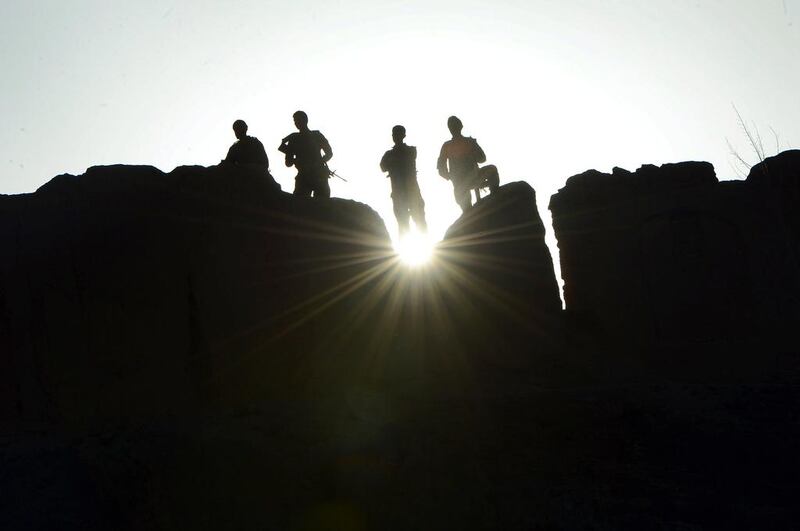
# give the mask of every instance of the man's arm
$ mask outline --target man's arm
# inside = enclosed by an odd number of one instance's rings
[[[294,165],[295,160],[294,155],[290,149],[290,141],[292,134],[282,139],[281,143],[278,148],[278,151],[285,154],[285,166],[290,167]]]
[[[269,168],[269,160],[264,147],[262,143],[257,139],[255,139],[257,153],[257,157],[260,163],[264,165],[268,172]]]
[[[388,164],[388,159],[390,155],[390,151],[386,151],[388,152],[385,152],[381,159],[380,164],[380,168],[382,172],[387,172],[389,171]]]
[[[234,143],[229,149],[225,158],[224,158],[222,162],[225,163],[234,163],[235,161],[235,154],[237,143]]]
[[[444,178],[449,180],[450,178],[447,166],[446,143],[442,145],[439,157],[437,161],[437,167],[439,175]]]
[[[332,149],[328,141],[321,132],[317,131],[319,136],[320,146],[323,152],[322,162],[326,163],[333,157]]]
[[[278,151],[283,153],[286,154],[288,153],[289,141],[292,135],[283,138],[278,148]]]
[[[473,142],[475,150],[476,162],[479,163],[483,163],[486,161],[486,157],[484,152],[475,139],[473,138]]]

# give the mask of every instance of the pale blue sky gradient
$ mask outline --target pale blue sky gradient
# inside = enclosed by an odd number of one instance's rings
[[[616,165],[633,169],[642,164],[708,159],[722,179],[735,177],[725,138],[751,159],[731,104],[768,134],[768,126],[778,132],[784,147],[800,145],[800,0],[536,0],[279,1],[31,1],[3,0],[0,13],[0,193],[31,192],[58,173],[82,173],[88,166],[120,163],[154,165],[166,171],[183,164],[211,165],[219,162],[234,139],[230,125],[242,117],[267,148],[274,173],[285,190],[292,190],[294,172],[284,167],[276,148],[281,138],[293,130],[291,115],[297,108],[308,111],[311,127],[323,130],[335,149],[331,166],[351,182],[332,181],[333,195],[364,201],[378,210],[394,231],[388,182],[378,170],[378,160],[391,143],[390,128],[398,122],[407,126],[409,143],[419,147],[419,177],[434,232],[439,236],[458,215],[451,186],[435,173],[439,145],[448,138],[445,120],[451,113],[463,118],[466,134],[476,136],[505,181],[525,179],[535,187],[543,216],[550,196],[570,175],[592,168],[608,171]]]

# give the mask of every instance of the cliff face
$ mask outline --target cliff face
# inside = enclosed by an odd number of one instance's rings
[[[346,200],[315,201],[287,195],[262,176],[230,168],[181,167],[166,175],[150,167],[94,167],[81,176],[60,175],[33,194],[0,198],[2,268],[0,272],[4,365],[2,412],[6,418],[79,420],[172,414],[225,403],[243,404],[255,396],[330,385],[343,374],[361,375],[369,358],[402,358],[404,368],[380,368],[385,377],[404,378],[448,362],[449,355],[520,364],[532,350],[531,337],[545,338],[561,310],[556,283],[533,190],[525,183],[512,183],[481,202],[450,229],[433,266],[408,271],[391,251],[388,234],[378,215],[366,206]]]
[[[0,199],[0,529],[435,529],[791,528],[796,518],[798,367],[791,340],[798,313],[798,154],[790,151],[755,168],[746,182],[718,183],[710,164],[688,163],[574,176],[551,201],[568,311],[562,312],[534,192],[524,183],[508,183],[455,222],[429,266],[409,270],[391,252],[385,227],[373,210],[355,202],[303,200],[281,193],[265,177],[227,168],[180,167],[167,175],[148,167],[93,167],[84,176],[60,176],[32,194]]]
[[[354,296],[380,268],[376,265],[389,255],[389,237],[378,214],[363,205],[343,200],[320,202],[293,198],[259,175],[222,168],[181,167],[166,175],[151,167],[92,167],[83,177],[59,176],[33,194],[0,198],[0,289],[3,312],[4,383],[3,413],[28,418],[85,418],[137,414],[167,413],[233,392],[239,386],[221,385],[227,371],[242,368],[243,358],[262,358],[266,350],[290,358],[320,347],[308,344],[309,334],[319,326],[333,331],[349,309],[342,295]]]
[[[184,167],[167,174],[148,167],[93,167],[83,176],[59,176],[33,194],[0,198],[0,420],[11,429],[0,453],[0,486],[8,495],[0,503],[0,525],[5,529],[58,528],[217,528],[224,527],[305,528],[345,514],[372,518],[382,528],[448,527],[454,508],[463,527],[483,510],[449,488],[452,480],[477,486],[466,498],[481,499],[492,485],[482,484],[466,461],[491,459],[503,407],[480,397],[508,384],[503,372],[510,367],[523,374],[554,345],[550,334],[560,311],[555,279],[532,189],[523,183],[508,184],[455,223],[430,266],[412,270],[398,262],[381,219],[369,207],[345,200],[303,200],[281,192],[262,176],[225,168]],[[408,492],[422,509],[421,515],[407,511]],[[444,488],[446,500],[426,507],[426,500],[439,499]]]
[[[695,345],[718,341],[729,341],[779,333],[796,318],[799,307],[796,300],[798,289],[796,234],[790,196],[797,191],[797,152],[786,152],[755,168],[746,182],[718,182],[710,164],[695,162],[643,167],[632,173],[615,167],[611,175],[593,171],[571,177],[550,203],[560,253],[567,309],[595,331],[626,345]]]

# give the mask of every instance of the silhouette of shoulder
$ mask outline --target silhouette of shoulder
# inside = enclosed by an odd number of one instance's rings
[[[457,159],[466,157],[475,158],[477,162],[481,162],[486,159],[482,149],[478,144],[475,138],[471,137],[462,137],[445,141],[441,150],[440,156],[446,158],[453,158]]]
[[[456,138],[450,139],[444,142],[443,146],[443,150],[463,149],[470,147],[476,143],[475,139],[471,137],[462,137],[460,138]]]
[[[245,136],[233,144],[230,148],[225,160],[227,162],[238,164],[268,164],[268,159],[263,144],[257,138],[249,136]]]
[[[380,164],[382,171],[388,171],[390,176],[403,176],[415,173],[416,171],[415,163],[417,154],[417,147],[404,144],[394,146],[385,153],[381,160]]]
[[[303,149],[299,146],[306,146],[309,144],[314,144],[320,148],[329,143],[325,137],[319,130],[310,130],[306,132],[293,132],[283,139],[279,150],[285,153],[288,151],[297,152],[298,148]]]
[[[282,139],[279,149],[282,152],[286,152],[290,146],[296,142],[300,133],[298,132],[293,132]]]
[[[385,152],[384,157],[392,156],[407,157],[416,157],[417,151],[417,147],[403,144],[399,145],[396,145],[391,148]]]
[[[311,138],[315,140],[322,141],[326,141],[326,139],[322,133],[318,130],[310,130],[306,132],[299,131],[295,132],[288,135],[283,141],[290,142],[296,142],[305,139]]]

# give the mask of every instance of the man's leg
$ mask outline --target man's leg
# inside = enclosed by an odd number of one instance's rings
[[[401,236],[408,232],[409,228],[409,211],[407,203],[403,198],[397,197],[393,197],[393,208],[399,230]]]
[[[411,199],[409,202],[409,206],[410,214],[418,230],[422,232],[427,232],[427,226],[424,208],[424,202],[418,187],[413,195],[412,193]]]
[[[328,176],[322,169],[315,178],[314,197],[317,198],[330,198],[331,194]]]
[[[295,187],[292,195],[303,197],[311,197],[312,187],[309,185],[307,177],[300,174],[299,173],[295,180]]]
[[[471,194],[469,188],[463,182],[457,181],[453,181],[454,189],[454,196],[457,203],[463,211],[461,212],[466,212],[470,208],[471,204]]]

